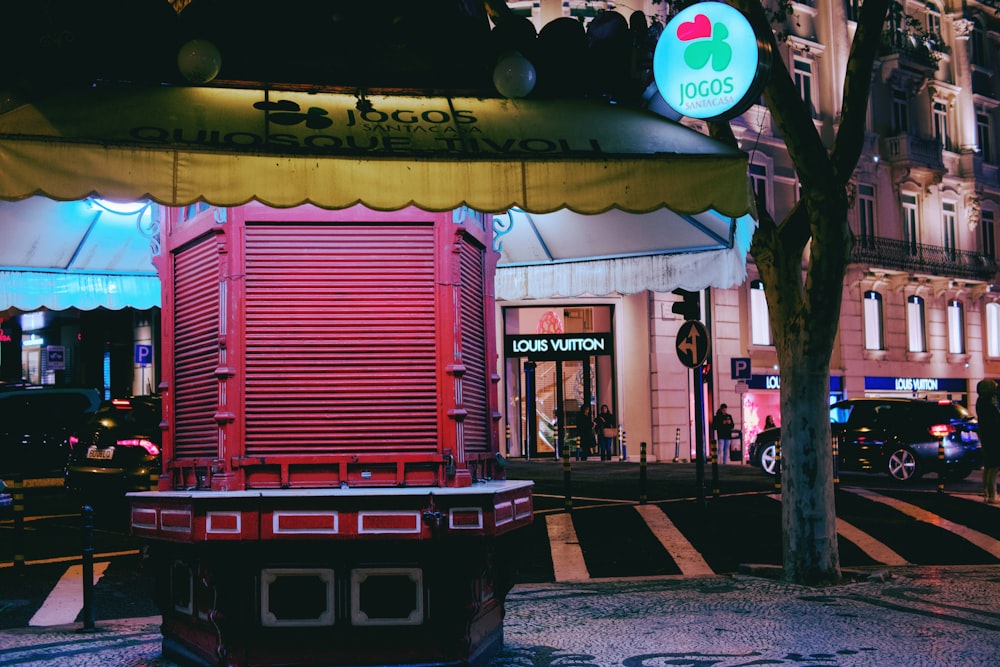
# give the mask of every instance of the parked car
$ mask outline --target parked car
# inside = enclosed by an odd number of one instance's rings
[[[940,472],[952,479],[963,479],[980,466],[981,450],[975,417],[962,405],[949,401],[935,402],[919,399],[865,398],[844,400],[831,406],[830,412],[832,436],[839,438],[838,463],[841,470],[882,472],[901,482],[913,481],[928,472]],[[761,431],[749,449],[749,462],[770,474],[775,474],[775,459],[781,431],[779,427]],[[944,469],[939,462],[939,443],[944,438]]]
[[[161,399],[157,396],[137,396],[104,402],[93,416],[69,437],[70,452],[65,466],[64,485],[67,491],[86,497],[119,497],[130,491],[149,490],[161,471]]]
[[[100,407],[101,399],[98,389],[89,388],[17,385],[2,385],[0,389],[0,473],[32,475],[51,473],[58,474],[67,459],[67,436]]]

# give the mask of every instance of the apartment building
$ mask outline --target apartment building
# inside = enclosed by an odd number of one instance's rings
[[[914,396],[972,402],[975,383],[983,377],[1000,377],[1000,287],[997,282],[996,226],[1000,218],[1000,150],[996,129],[1000,84],[994,74],[1000,63],[1000,21],[988,4],[928,1],[895,3],[884,27],[882,47],[873,72],[866,144],[851,184],[853,205],[849,223],[857,239],[844,285],[840,328],[831,365],[831,399],[866,396]],[[637,294],[610,294],[519,303],[501,301],[502,322],[513,321],[515,309],[531,308],[536,325],[540,318],[558,319],[565,330],[593,331],[608,335],[613,351],[591,361],[592,374],[573,369],[545,369],[553,386],[562,381],[561,397],[609,404],[620,419],[631,459],[644,441],[651,459],[689,458],[696,440],[692,373],[676,359],[675,337],[682,320],[672,310],[675,294],[649,291]],[[780,376],[762,283],[750,257],[745,281],[730,288],[707,290],[703,315],[712,335],[711,370],[703,392],[706,411],[726,402],[747,444],[771,414],[780,424]],[[812,112],[817,129],[827,146],[835,139],[846,66],[859,3],[855,0],[815,0],[792,3],[792,13],[781,27],[778,56],[782,58]],[[796,174],[766,106],[756,105],[731,123],[742,148],[750,155],[750,176],[760,205],[779,220],[794,206],[798,189]],[[513,454],[523,454],[518,419],[525,398],[516,361],[507,358],[505,390]],[[665,5],[646,3],[645,14],[666,23]],[[546,3],[531,3],[532,19],[540,18]],[[558,9],[565,15],[583,10],[563,1]],[[608,9],[630,14],[633,9],[602,3]],[[751,364],[749,377],[735,371]],[[592,377],[585,387],[578,378]]]

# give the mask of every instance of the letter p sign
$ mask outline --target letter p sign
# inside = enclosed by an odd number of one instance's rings
[[[747,380],[751,379],[751,358],[731,358],[731,378],[735,380]]]
[[[135,364],[140,365],[150,365],[153,361],[153,346],[146,344],[135,344]]]

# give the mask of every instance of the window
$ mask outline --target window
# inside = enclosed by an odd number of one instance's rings
[[[949,145],[948,130],[948,126],[947,103],[940,101],[934,101],[932,106],[933,120],[934,139],[943,149],[948,149]]]
[[[753,190],[755,194],[758,207],[764,211],[769,211],[768,205],[767,186],[767,166],[754,163],[749,165],[749,172],[752,182]]]
[[[817,118],[816,107],[813,100],[813,78],[811,65],[810,61],[795,59],[793,65],[793,71],[794,81],[801,97],[806,104],[810,112],[811,118]]]
[[[751,344],[756,345],[772,345],[772,341],[769,317],[769,310],[762,281],[755,280],[750,283],[751,336]]]
[[[870,185],[859,184],[858,189],[858,210],[860,243],[866,247],[872,247],[875,234],[875,202],[874,187]]]
[[[917,199],[915,195],[901,194],[902,212],[903,234],[904,243],[910,255],[915,255],[918,253],[917,232],[918,227],[917,222]]]
[[[909,296],[907,300],[908,352],[926,352],[926,344],[924,310],[924,301],[922,297],[916,296]]]
[[[940,51],[943,47],[941,25],[941,12],[936,6],[929,4],[927,6],[926,24],[927,28],[927,46],[933,50]]]
[[[882,295],[877,292],[868,290],[864,295],[863,306],[865,349],[870,350],[884,350]]]
[[[986,68],[990,67],[988,43],[986,34],[982,26],[977,23],[974,26],[970,36],[970,63],[974,66]]]
[[[892,94],[893,124],[893,129],[895,134],[904,134],[909,131],[908,110],[908,102],[906,92],[900,89],[893,89]]]
[[[851,21],[857,22],[861,8],[863,4],[862,0],[848,0],[846,9],[847,13],[847,19]]]
[[[996,259],[995,242],[995,229],[994,212],[991,210],[982,210],[980,223],[982,231],[983,254],[992,259]]]
[[[962,302],[957,300],[949,300],[947,310],[948,334],[948,339],[949,353],[954,354],[965,354],[964,324],[964,315]]]
[[[987,356],[991,358],[996,358],[1000,357],[1000,303],[992,302],[986,304],[986,338]]]
[[[942,207],[943,238],[945,251],[948,257],[955,261],[956,255],[956,204],[953,202],[943,202]]]
[[[976,136],[979,153],[985,163],[992,164],[994,160],[992,144],[991,119],[989,114],[983,111],[977,111],[976,116]]]

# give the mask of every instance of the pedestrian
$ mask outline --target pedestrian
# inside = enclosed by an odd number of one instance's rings
[[[765,421],[764,425],[764,429],[768,429],[775,428],[776,425],[771,415],[767,415]]]
[[[1000,408],[997,395],[998,387],[996,381],[989,379],[983,379],[977,385],[978,397],[976,401],[975,408],[978,424],[978,433],[982,450],[983,478],[983,490],[984,502],[991,504],[996,504],[997,498],[997,476],[1000,469]]]
[[[612,461],[613,444],[618,435],[618,426],[614,415],[606,404],[602,404],[597,419],[597,424],[599,439],[600,456],[602,461]]]
[[[576,424],[578,439],[578,460],[586,460],[593,453],[596,446],[595,434],[594,432],[595,422],[591,414],[591,409],[589,405],[585,405],[577,415]]]
[[[721,404],[712,421],[712,428],[714,432],[719,454],[718,461],[724,464],[728,463],[732,434],[734,423],[732,416],[727,413],[727,404]]]

